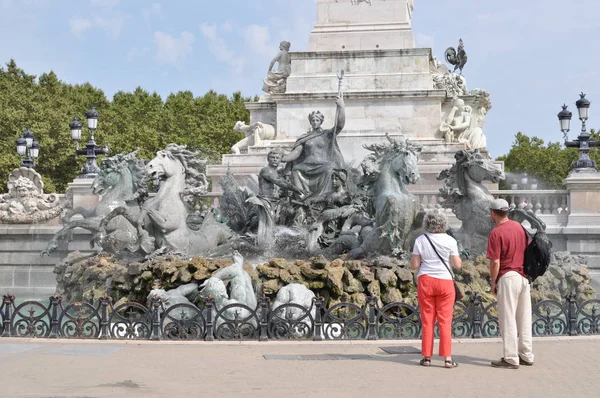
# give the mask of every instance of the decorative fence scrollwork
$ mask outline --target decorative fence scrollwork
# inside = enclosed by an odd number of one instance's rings
[[[88,303],[80,302],[76,302],[68,305],[62,309],[60,316],[58,320],[58,325],[61,337],[66,338],[89,339],[94,339],[100,337],[101,317],[97,309]]]
[[[405,303],[392,303],[386,305],[379,310],[378,319],[378,338],[383,339],[416,339],[420,337],[421,333],[421,325],[419,313],[417,309]]]
[[[254,310],[242,304],[229,304],[217,311],[213,310],[215,323],[214,334],[215,338],[219,340],[245,340],[258,339],[259,335],[259,318],[256,309]]]
[[[268,313],[267,330],[268,328],[268,338],[273,339],[304,340],[311,339],[313,335],[315,312],[315,302],[307,309],[297,304],[290,303],[279,306]]]
[[[323,329],[325,339],[338,340],[358,340],[367,338],[368,326],[368,319],[364,309],[353,303],[339,303],[326,310],[323,319]]]
[[[50,312],[51,306],[46,306],[40,302],[32,301],[26,301],[16,307],[16,308],[12,314],[12,321],[10,327],[11,335],[18,337],[49,337],[51,332],[51,319]]]
[[[579,305],[579,311],[577,321],[577,330],[578,334],[600,334],[600,300],[589,300]]]
[[[568,334],[568,316],[563,305],[559,302],[551,300],[543,300],[535,305],[532,310],[533,332],[533,336],[558,336]]]
[[[109,332],[112,339],[149,339],[151,335],[152,325],[151,311],[142,305],[134,302],[126,302],[113,309],[109,319]]]
[[[14,295],[3,295],[0,307],[0,333],[2,337],[64,338],[77,339],[198,340],[316,340],[419,339],[422,329],[418,308],[406,303],[398,302],[379,307],[375,298],[369,297],[363,306],[352,303],[338,303],[327,309],[322,297],[315,298],[309,309],[290,302],[273,308],[268,298],[260,298],[255,309],[237,303],[219,307],[211,297],[199,307],[191,304],[179,304],[168,307],[158,298],[151,299],[148,306],[128,301],[113,308],[109,297],[101,297],[96,305],[84,302],[63,303],[60,296],[50,297],[48,302],[26,301],[16,306]],[[600,300],[589,300],[579,304],[573,296],[567,296],[564,301],[546,300],[536,303],[532,309],[532,331],[534,336],[600,335]],[[452,330],[454,338],[487,338],[500,336],[496,302],[483,304],[481,296],[472,293],[468,299],[455,303]]]
[[[471,314],[468,305],[461,301],[455,303],[452,324],[452,336],[455,338],[466,338],[472,336],[472,323]]]
[[[489,338],[494,337],[500,337],[500,330],[499,326],[497,306],[497,302],[493,302],[484,307],[482,303],[479,303],[479,307],[481,308],[481,337],[485,337]]]
[[[202,310],[193,305],[185,304],[178,304],[169,308],[161,315],[161,329],[163,338],[173,340],[203,340],[206,333],[206,321]]]

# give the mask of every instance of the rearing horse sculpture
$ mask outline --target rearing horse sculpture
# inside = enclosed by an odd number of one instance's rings
[[[361,164],[364,174],[362,185],[368,186],[368,193],[373,197],[375,212],[375,228],[364,240],[361,247],[362,253],[378,252],[382,254],[391,254],[405,248],[405,241],[411,229],[417,210],[417,203],[415,198],[407,189],[407,184],[416,184],[420,177],[417,162],[422,146],[414,143],[404,136],[393,138],[386,134],[389,144],[381,144],[365,145],[365,148],[373,152],[365,158]]]
[[[191,255],[205,254],[210,250],[227,241],[234,233],[224,224],[217,222],[212,214],[207,215],[198,231],[193,230],[188,227],[189,206],[187,202],[191,201],[207,192],[208,183],[203,172],[206,161],[199,157],[199,153],[189,151],[186,147],[170,143],[164,150],[158,151],[156,157],[147,164],[146,171],[150,176],[161,180],[160,188],[156,196],[143,203],[142,217],[147,217],[155,232],[155,236],[159,247],[169,247]]]
[[[494,198],[487,188],[481,183],[485,180],[496,183],[505,178],[504,171],[490,159],[486,158],[477,150],[460,150],[455,155],[456,163],[449,169],[443,170],[438,177],[438,180],[445,180],[445,187],[439,191],[443,200],[442,205],[453,210],[457,218],[462,221],[462,226],[456,233],[458,240],[472,253],[477,255],[486,251],[488,237],[494,226],[490,216],[490,205]],[[541,220],[534,215],[520,209],[514,209],[509,212],[509,218],[519,222],[528,221],[532,227],[540,231],[544,231],[546,226]]]
[[[63,219],[64,227],[55,233],[45,249],[41,254],[49,254],[56,249],[61,241],[71,241],[72,229],[79,228],[85,229],[95,234],[89,246],[93,247],[95,243],[99,243],[103,250],[115,253],[125,250],[133,252],[137,250],[139,243],[135,227],[125,217],[115,217],[105,226],[101,226],[102,219],[116,208],[125,208],[131,214],[139,213],[140,207],[139,203],[147,194],[147,188],[144,173],[145,161],[136,158],[137,150],[129,154],[120,154],[102,160],[99,172],[92,184],[92,190],[94,194],[102,196],[95,210],[78,207],[68,212]],[[83,215],[83,219],[70,220],[77,214]],[[98,235],[101,230],[103,236],[100,240]]]

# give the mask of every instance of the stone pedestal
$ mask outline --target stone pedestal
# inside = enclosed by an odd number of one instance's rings
[[[92,192],[92,184],[95,179],[83,178],[77,178],[72,182],[68,184],[68,189],[72,191],[73,197],[73,208],[82,207],[88,209],[95,209],[99,202],[99,196]]]
[[[338,94],[338,72],[344,71],[342,87],[346,109],[346,123],[337,140],[346,164],[351,167],[357,167],[369,152],[364,145],[386,142],[385,135],[397,136],[402,134],[423,145],[420,160],[421,181],[410,189],[437,191],[443,184],[435,179],[442,170],[453,165],[456,151],[467,148],[461,143],[446,144],[439,130],[442,120],[446,120],[453,103],[445,89],[435,89],[434,74],[438,73],[429,48],[413,48],[411,25],[411,13],[414,7],[413,0],[379,0],[363,1],[337,0],[317,0],[317,23],[310,37],[309,52],[290,52],[291,74],[287,79],[285,93],[266,95],[258,102],[247,103],[251,123],[261,122],[275,126],[278,138],[269,145],[279,145],[288,151],[297,138],[310,130],[308,115],[318,109],[324,116],[323,129],[333,128],[336,112],[335,99]],[[250,147],[247,154],[223,156],[222,164],[207,166],[207,175],[213,179],[213,192],[221,191],[217,180],[226,173],[228,166],[239,180],[256,177],[261,168],[267,164],[266,155],[270,148]],[[476,98],[469,95],[462,95],[465,104],[476,108]]]
[[[588,266],[594,287],[600,290],[600,176],[600,172],[594,171],[582,172],[571,172],[564,183],[569,192],[569,213],[567,225],[562,231],[567,237],[567,250],[574,254],[588,255],[590,259]]]
[[[570,232],[579,232],[583,234],[600,234],[600,172],[591,171],[589,172],[571,172],[568,177],[563,181],[569,193],[569,213],[568,222],[566,229]],[[576,253],[581,252],[578,250],[572,250],[576,247],[569,247],[569,251]],[[600,243],[598,240],[595,245],[597,249],[596,251],[600,251]],[[585,251],[584,247],[580,248]]]
[[[401,49],[414,47],[414,39],[411,29],[411,21],[414,4],[413,0],[317,0],[317,22],[309,38],[309,51],[373,50],[378,49]]]

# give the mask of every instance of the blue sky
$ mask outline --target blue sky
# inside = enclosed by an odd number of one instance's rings
[[[178,90],[190,90],[198,96],[211,89],[228,94],[240,89],[244,95],[259,94],[263,77],[280,40],[292,42],[292,51],[307,50],[308,36],[316,18],[314,0],[22,0],[0,0],[0,62],[5,63],[12,57],[27,73],[38,74],[52,70],[63,80],[70,83],[89,82],[105,91],[109,97],[119,90],[131,91],[138,86],[165,96]],[[459,37],[463,38],[469,59],[464,71],[469,88],[484,88],[491,92],[492,106],[484,128],[492,155],[497,156],[507,152],[517,131],[554,141],[561,140],[556,114],[564,101],[575,111],[574,103],[580,91],[585,91],[592,102],[589,125],[600,129],[600,4],[595,0],[519,0],[490,1],[476,0],[416,0],[412,27],[419,47],[432,47],[434,55],[442,60],[445,47],[456,46]],[[579,129],[579,121],[573,121],[573,130]]]

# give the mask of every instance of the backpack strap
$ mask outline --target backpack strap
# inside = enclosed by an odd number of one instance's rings
[[[524,228],[522,224],[520,224],[524,232],[525,236],[526,248],[529,244],[529,234],[525,228]]]
[[[527,252],[527,249],[530,243],[529,240],[529,235],[527,231],[523,226],[524,225],[520,224],[524,232],[525,236],[525,249],[523,261],[524,261],[523,268],[523,273],[528,280],[530,284],[534,282],[533,281],[531,277],[525,272],[525,252]]]
[[[437,250],[435,245],[433,243],[429,236],[425,233],[424,235],[427,239],[432,247],[434,251],[440,260],[444,265],[451,275],[452,277],[453,280],[454,278],[454,274],[450,268],[448,266],[445,261],[440,255]]]

